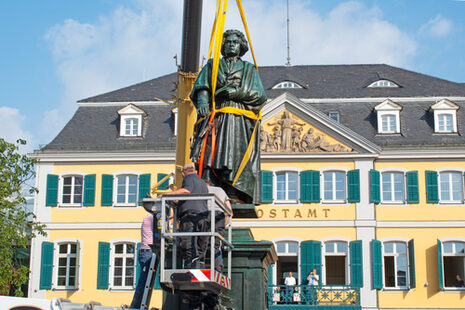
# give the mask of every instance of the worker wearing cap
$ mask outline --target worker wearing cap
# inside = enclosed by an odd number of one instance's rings
[[[208,209],[206,200],[187,200],[185,201],[180,201],[177,208],[177,212],[180,223],[179,232],[205,232],[208,228]],[[190,236],[192,237],[181,237],[181,247],[184,264],[184,268],[189,269],[193,269],[204,268],[205,262],[200,262],[200,257],[205,257],[206,245],[209,237]],[[183,180],[181,188],[164,195],[185,194],[207,194],[208,190],[204,181],[198,177],[195,167],[191,164],[186,164],[182,170]]]

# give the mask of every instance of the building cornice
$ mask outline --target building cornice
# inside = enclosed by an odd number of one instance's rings
[[[50,162],[118,162],[122,161],[135,162],[144,162],[148,161],[152,162],[154,161],[174,163],[175,159],[175,153],[173,152],[158,153],[152,152],[58,152],[48,153],[37,153],[29,154],[30,157],[39,159],[41,163]]]
[[[450,101],[465,101],[465,97],[459,96],[434,96],[432,97],[374,97],[352,98],[300,98],[301,101],[305,103],[342,103],[346,102],[355,103],[381,103],[387,99],[397,103],[408,102],[434,102],[434,103],[443,99],[447,99]]]
[[[170,105],[166,102],[160,101],[119,101],[115,102],[77,102],[78,107],[96,107],[117,106],[126,106],[130,104],[133,104],[137,106],[168,106]]]
[[[465,149],[455,149],[445,148],[434,150],[429,149],[429,150],[410,149],[402,148],[404,149],[390,150],[385,150],[380,153],[377,160],[392,160],[429,159],[461,159],[465,158]]]

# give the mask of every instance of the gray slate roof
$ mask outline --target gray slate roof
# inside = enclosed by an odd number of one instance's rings
[[[147,114],[143,121],[142,137],[119,137],[120,119],[117,111],[121,109],[124,105],[115,104],[115,106],[80,107],[76,112],[72,118],[54,140],[40,151],[80,150],[85,151],[111,150],[146,151],[161,150],[159,151],[167,150],[171,151],[175,149],[176,140],[173,134],[174,128],[174,120],[171,111],[172,107],[167,105],[147,106],[140,106]]]
[[[373,65],[323,65],[301,66],[267,66],[259,67],[259,72],[268,97],[272,99],[287,91],[299,98],[348,98],[381,97],[456,96],[465,96],[465,89],[462,83],[456,83],[391,66],[383,64]],[[100,95],[81,100],[78,102],[103,102],[152,101],[157,97],[168,101],[174,93],[176,74],[172,73],[164,76]],[[399,84],[401,88],[366,88],[366,86],[379,79],[387,79]],[[296,82],[305,88],[288,90],[272,89],[273,86],[284,80]]]
[[[162,151],[175,151],[174,119],[169,105],[138,106],[148,113],[144,121],[143,136],[135,138],[119,137],[119,116],[116,112],[129,102],[154,101],[154,97],[169,100],[174,93],[176,73],[168,75],[79,101],[83,103],[90,103],[80,107],[73,117],[54,140],[40,151],[47,152],[74,150],[92,151],[107,150]],[[269,99],[276,98],[284,92],[289,92],[299,98],[381,98],[404,97],[447,97],[454,96],[465,97],[465,84],[452,82],[382,64],[380,65],[332,65],[310,66],[268,66],[258,68]],[[374,108],[378,103],[345,102],[337,103],[306,103],[323,112],[338,111],[340,116],[340,123],[376,144],[384,149],[404,147],[420,148],[459,147],[465,148],[465,101],[460,102],[454,101],[460,108],[457,113],[458,134],[434,134],[433,113],[429,110],[432,103],[417,101],[402,103],[396,102],[403,107],[400,113],[401,133],[392,135],[377,134],[377,122]],[[366,88],[366,86],[379,79],[387,79],[399,84],[401,88]],[[288,79],[301,85],[304,89],[271,89],[275,84]],[[114,101],[114,105],[99,106],[97,103],[107,103]],[[91,103],[96,103],[94,108]]]

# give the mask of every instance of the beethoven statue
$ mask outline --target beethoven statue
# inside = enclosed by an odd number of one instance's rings
[[[221,51],[223,57],[219,62],[215,99],[216,111],[213,121],[209,124],[210,114],[212,110],[212,72],[213,62],[211,58],[202,69],[193,87],[190,97],[197,110],[197,116],[198,120],[195,129],[191,149],[191,157],[199,171],[202,170],[202,178],[209,180],[212,184],[223,188],[230,197],[245,203],[259,203],[260,197],[260,122],[256,117],[266,101],[266,95],[260,78],[254,65],[240,59],[248,50],[248,44],[243,33],[237,30],[226,30],[223,36]],[[251,143],[251,150],[250,155],[242,171],[239,170],[246,153],[249,143]],[[203,166],[201,161],[203,152]]]

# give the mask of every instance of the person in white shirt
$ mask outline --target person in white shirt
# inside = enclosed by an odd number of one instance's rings
[[[284,283],[286,286],[286,297],[285,297],[287,302],[290,303],[293,301],[293,295],[294,287],[296,284],[296,280],[293,276],[293,272],[289,272],[288,277],[285,278]]]
[[[311,286],[318,286],[319,277],[317,273],[316,274],[316,269],[312,269],[308,277],[307,278],[308,284]]]

